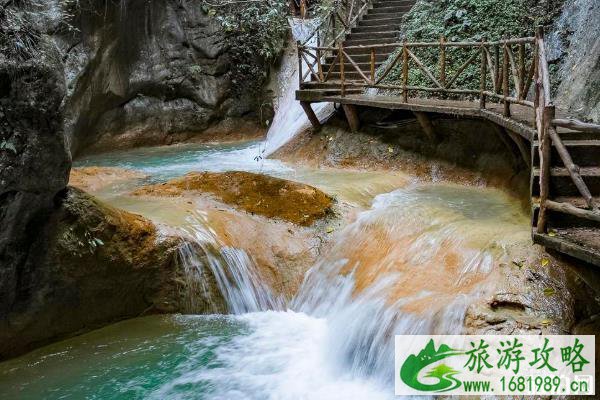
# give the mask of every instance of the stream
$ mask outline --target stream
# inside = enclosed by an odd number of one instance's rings
[[[107,166],[133,169],[145,173],[148,178],[120,182],[91,193],[108,203],[202,237],[211,229],[190,216],[190,204],[169,199],[148,199],[126,195],[135,187],[152,182],[159,182],[193,171],[249,170],[314,185],[357,211],[355,219],[335,233],[331,244],[307,274],[297,296],[285,303],[254,279],[223,280],[231,315],[190,315],[150,316],[128,320],[35,350],[19,358],[0,363],[0,399],[132,399],[393,399],[393,334],[462,333],[466,308],[493,287],[495,265],[507,259],[509,246],[529,244],[528,218],[517,200],[497,189],[443,183],[429,183],[399,172],[373,172],[299,167],[274,159],[261,159],[261,142],[224,145],[190,144],[118,152],[82,158],[74,166]],[[238,253],[223,262],[243,274],[253,254]]]

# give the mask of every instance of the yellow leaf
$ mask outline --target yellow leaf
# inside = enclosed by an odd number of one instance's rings
[[[544,267],[548,265],[550,261],[548,259],[544,258],[541,261],[541,265]]]
[[[545,296],[549,297],[555,294],[556,293],[555,289],[551,287],[548,287],[544,289],[543,292]]]
[[[332,227],[327,227],[326,229],[326,233],[332,233],[334,230],[334,228]]]
[[[388,151],[389,153],[393,153],[394,151],[392,147],[388,147]]]
[[[548,233],[548,236],[552,237],[556,236],[556,231],[552,230],[551,229]]]
[[[552,321],[548,319],[545,319],[541,321],[541,325],[543,326],[547,326],[551,324],[552,322]]]

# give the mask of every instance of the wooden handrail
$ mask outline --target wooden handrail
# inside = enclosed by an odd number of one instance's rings
[[[553,119],[552,122],[553,125],[566,128],[577,131],[589,133],[595,133],[600,134],[600,125],[596,124],[583,122],[579,120],[571,118],[566,119]]]

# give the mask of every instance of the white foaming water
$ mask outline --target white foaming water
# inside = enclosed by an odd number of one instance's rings
[[[207,285],[207,272],[209,271],[214,278],[231,314],[239,314],[269,310],[278,310],[283,309],[284,301],[273,294],[271,290],[261,277],[254,263],[244,250],[221,245],[213,232],[209,230],[204,222],[201,213],[188,218],[189,225],[185,230],[193,242],[185,244],[179,248],[179,259],[186,274],[187,291],[186,300],[188,307],[188,312],[200,312],[200,301],[197,297],[198,293],[202,295],[204,301],[211,302],[211,294]],[[217,311],[213,305],[213,310]]]
[[[356,221],[340,232],[331,250],[312,268],[288,311],[247,313],[235,318],[249,326],[250,334],[238,336],[216,350],[219,367],[211,369],[193,369],[164,386],[155,395],[166,397],[182,387],[199,382],[210,382],[212,399],[393,399],[394,361],[393,337],[397,334],[461,334],[467,307],[485,292],[484,278],[490,273],[494,259],[502,258],[504,244],[528,238],[521,216],[497,193],[481,193],[479,189],[454,186],[417,186],[378,196],[371,210],[361,213]],[[223,279],[222,292],[240,304],[238,310],[265,309],[272,300],[260,299],[257,290],[268,290],[257,285],[251,268],[238,268],[235,273],[249,274],[232,279]],[[372,257],[368,255],[372,246],[377,250]]]
[[[280,85],[277,89],[277,100],[275,106],[275,117],[268,131],[266,141],[264,145],[264,157],[269,156],[295,136],[310,127],[310,123],[303,109],[295,97],[295,92],[299,88],[298,65],[298,59],[295,45],[290,42],[282,59],[281,67],[276,77],[276,82]],[[313,103],[312,106],[315,113],[321,121],[333,112],[333,106],[328,103]],[[295,40],[301,40],[307,36],[307,30],[303,28],[307,23],[296,20],[292,22],[292,30]],[[309,41],[308,46],[316,45],[316,36]],[[303,61],[303,72],[308,71],[308,66]]]
[[[185,388],[202,382],[212,388],[207,398],[224,400],[228,399],[329,400],[381,400],[394,398],[387,388],[368,378],[357,378],[334,368],[328,359],[328,349],[331,330],[326,319],[313,317],[292,311],[282,312],[268,311],[270,312],[251,313],[236,317],[236,321],[244,323],[250,331],[250,334],[237,336],[218,348],[215,364],[219,367],[199,370],[191,368],[186,372],[164,385],[148,397],[153,399],[176,398],[189,398],[181,393]]]

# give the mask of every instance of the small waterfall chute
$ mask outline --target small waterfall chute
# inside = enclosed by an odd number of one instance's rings
[[[275,116],[268,132],[263,152],[265,156],[269,156],[297,135],[310,127],[310,123],[300,104],[295,97],[295,92],[299,88],[298,75],[298,59],[294,42],[290,41],[283,56],[280,68],[275,77],[278,84],[275,106]],[[295,18],[290,20],[291,29],[294,36],[294,40],[303,41],[307,39],[318,25],[319,19],[308,19],[304,20]],[[315,113],[320,120],[327,118],[334,110],[331,103],[314,103],[312,106]],[[306,45],[315,46],[317,38],[315,34]],[[308,68],[304,63],[303,70],[307,72]]]
[[[226,304],[228,312],[235,314],[272,310],[282,310],[284,305],[283,299],[273,294],[271,289],[260,274],[257,267],[251,258],[244,250],[222,245],[218,240],[215,234],[208,228],[199,215],[188,218],[189,225],[185,230],[192,244],[184,244],[179,250],[183,269],[186,275],[187,290],[186,303],[190,308],[190,312],[198,312],[201,304],[207,302],[197,298],[198,293],[209,298],[208,302],[213,306],[212,312],[218,311],[215,302],[210,302],[211,291],[207,283],[208,273],[213,278]]]

